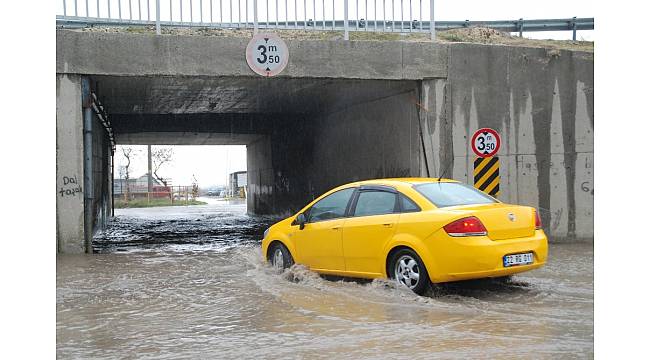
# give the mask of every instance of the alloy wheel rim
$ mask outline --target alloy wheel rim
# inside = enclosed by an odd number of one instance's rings
[[[420,271],[419,266],[417,262],[412,256],[408,255],[402,255],[398,260],[395,267],[395,279],[400,283],[406,286],[410,289],[414,288],[418,285],[420,276]]]
[[[276,269],[281,270],[283,270],[284,266],[283,254],[281,249],[280,248],[276,248],[274,252],[273,259],[273,265]]]

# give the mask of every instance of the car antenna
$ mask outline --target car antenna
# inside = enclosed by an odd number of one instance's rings
[[[444,176],[448,167],[445,167],[443,170],[442,174],[441,175],[438,179],[438,182],[442,181],[441,180]]]

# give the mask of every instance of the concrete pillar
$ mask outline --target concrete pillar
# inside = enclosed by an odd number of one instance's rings
[[[428,79],[421,82],[420,93],[420,100],[418,105],[419,119],[418,129],[420,133],[420,176],[433,178],[442,176],[444,171],[446,179],[453,177],[453,147],[451,141],[452,134],[447,117],[449,110],[449,98],[447,95],[447,79]]]
[[[85,229],[85,238],[84,247],[88,253],[91,246],[93,230],[93,225],[95,217],[95,203],[98,198],[95,193],[96,184],[94,184],[95,176],[95,152],[93,148],[95,147],[94,130],[94,116],[92,110],[89,105],[90,103],[90,81],[86,78],[82,78],[81,82],[83,114],[83,123],[84,133],[83,145],[84,161],[83,165],[84,171],[84,193],[85,215],[84,219]]]
[[[273,194],[274,184],[274,178],[272,160],[272,146],[270,136],[264,136],[258,140],[247,145],[247,181],[248,185],[247,204],[249,214],[271,214],[275,211]],[[229,185],[229,193],[231,188]]]
[[[57,129],[56,134],[56,193],[57,253],[84,253],[86,249],[84,243],[84,183],[83,126],[81,84],[81,77],[74,75],[67,75],[57,74],[56,83],[57,87],[56,118]]]

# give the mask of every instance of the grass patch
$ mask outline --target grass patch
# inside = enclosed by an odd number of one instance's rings
[[[436,40],[440,43],[456,43],[460,42],[469,43],[502,45],[585,51],[594,52],[594,42],[586,41],[556,40],[540,40],[514,36],[509,33],[487,28],[475,27],[470,27],[436,32]],[[420,33],[416,32],[410,33],[362,31],[349,31],[350,41],[394,41],[417,42],[431,42],[430,33]],[[250,38],[253,34],[253,29],[244,29],[198,28],[184,28],[163,27],[160,32],[164,35],[227,37],[239,37]],[[269,29],[259,29],[265,31],[276,33],[282,38],[288,40],[305,40],[342,41],[344,37],[343,31],[317,31]],[[99,26],[81,29],[81,31],[129,33],[136,34],[155,34],[155,26],[108,27]],[[370,29],[374,28],[370,24]]]
[[[172,204],[169,198],[161,199],[151,199],[149,202],[146,198],[144,199],[131,199],[128,203],[123,200],[125,199],[115,199],[114,208],[118,209],[123,208],[145,208],[150,207],[173,206],[203,205],[208,203],[196,200],[174,200]]]
[[[525,37],[514,36],[509,33],[487,28],[475,27],[456,29],[437,32],[437,41],[444,43],[451,43],[462,42],[467,43],[490,44],[529,47],[547,48],[561,50],[574,50],[592,52],[594,51],[594,42],[586,41],[530,39]]]

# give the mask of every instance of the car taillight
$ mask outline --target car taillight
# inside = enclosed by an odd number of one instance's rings
[[[468,217],[457,220],[443,227],[446,232],[451,236],[457,237],[464,236],[482,236],[487,234],[487,230],[481,222],[477,217],[471,216],[473,217]]]
[[[538,211],[535,211],[535,228],[539,230],[540,229],[542,229],[542,225],[540,216]]]

